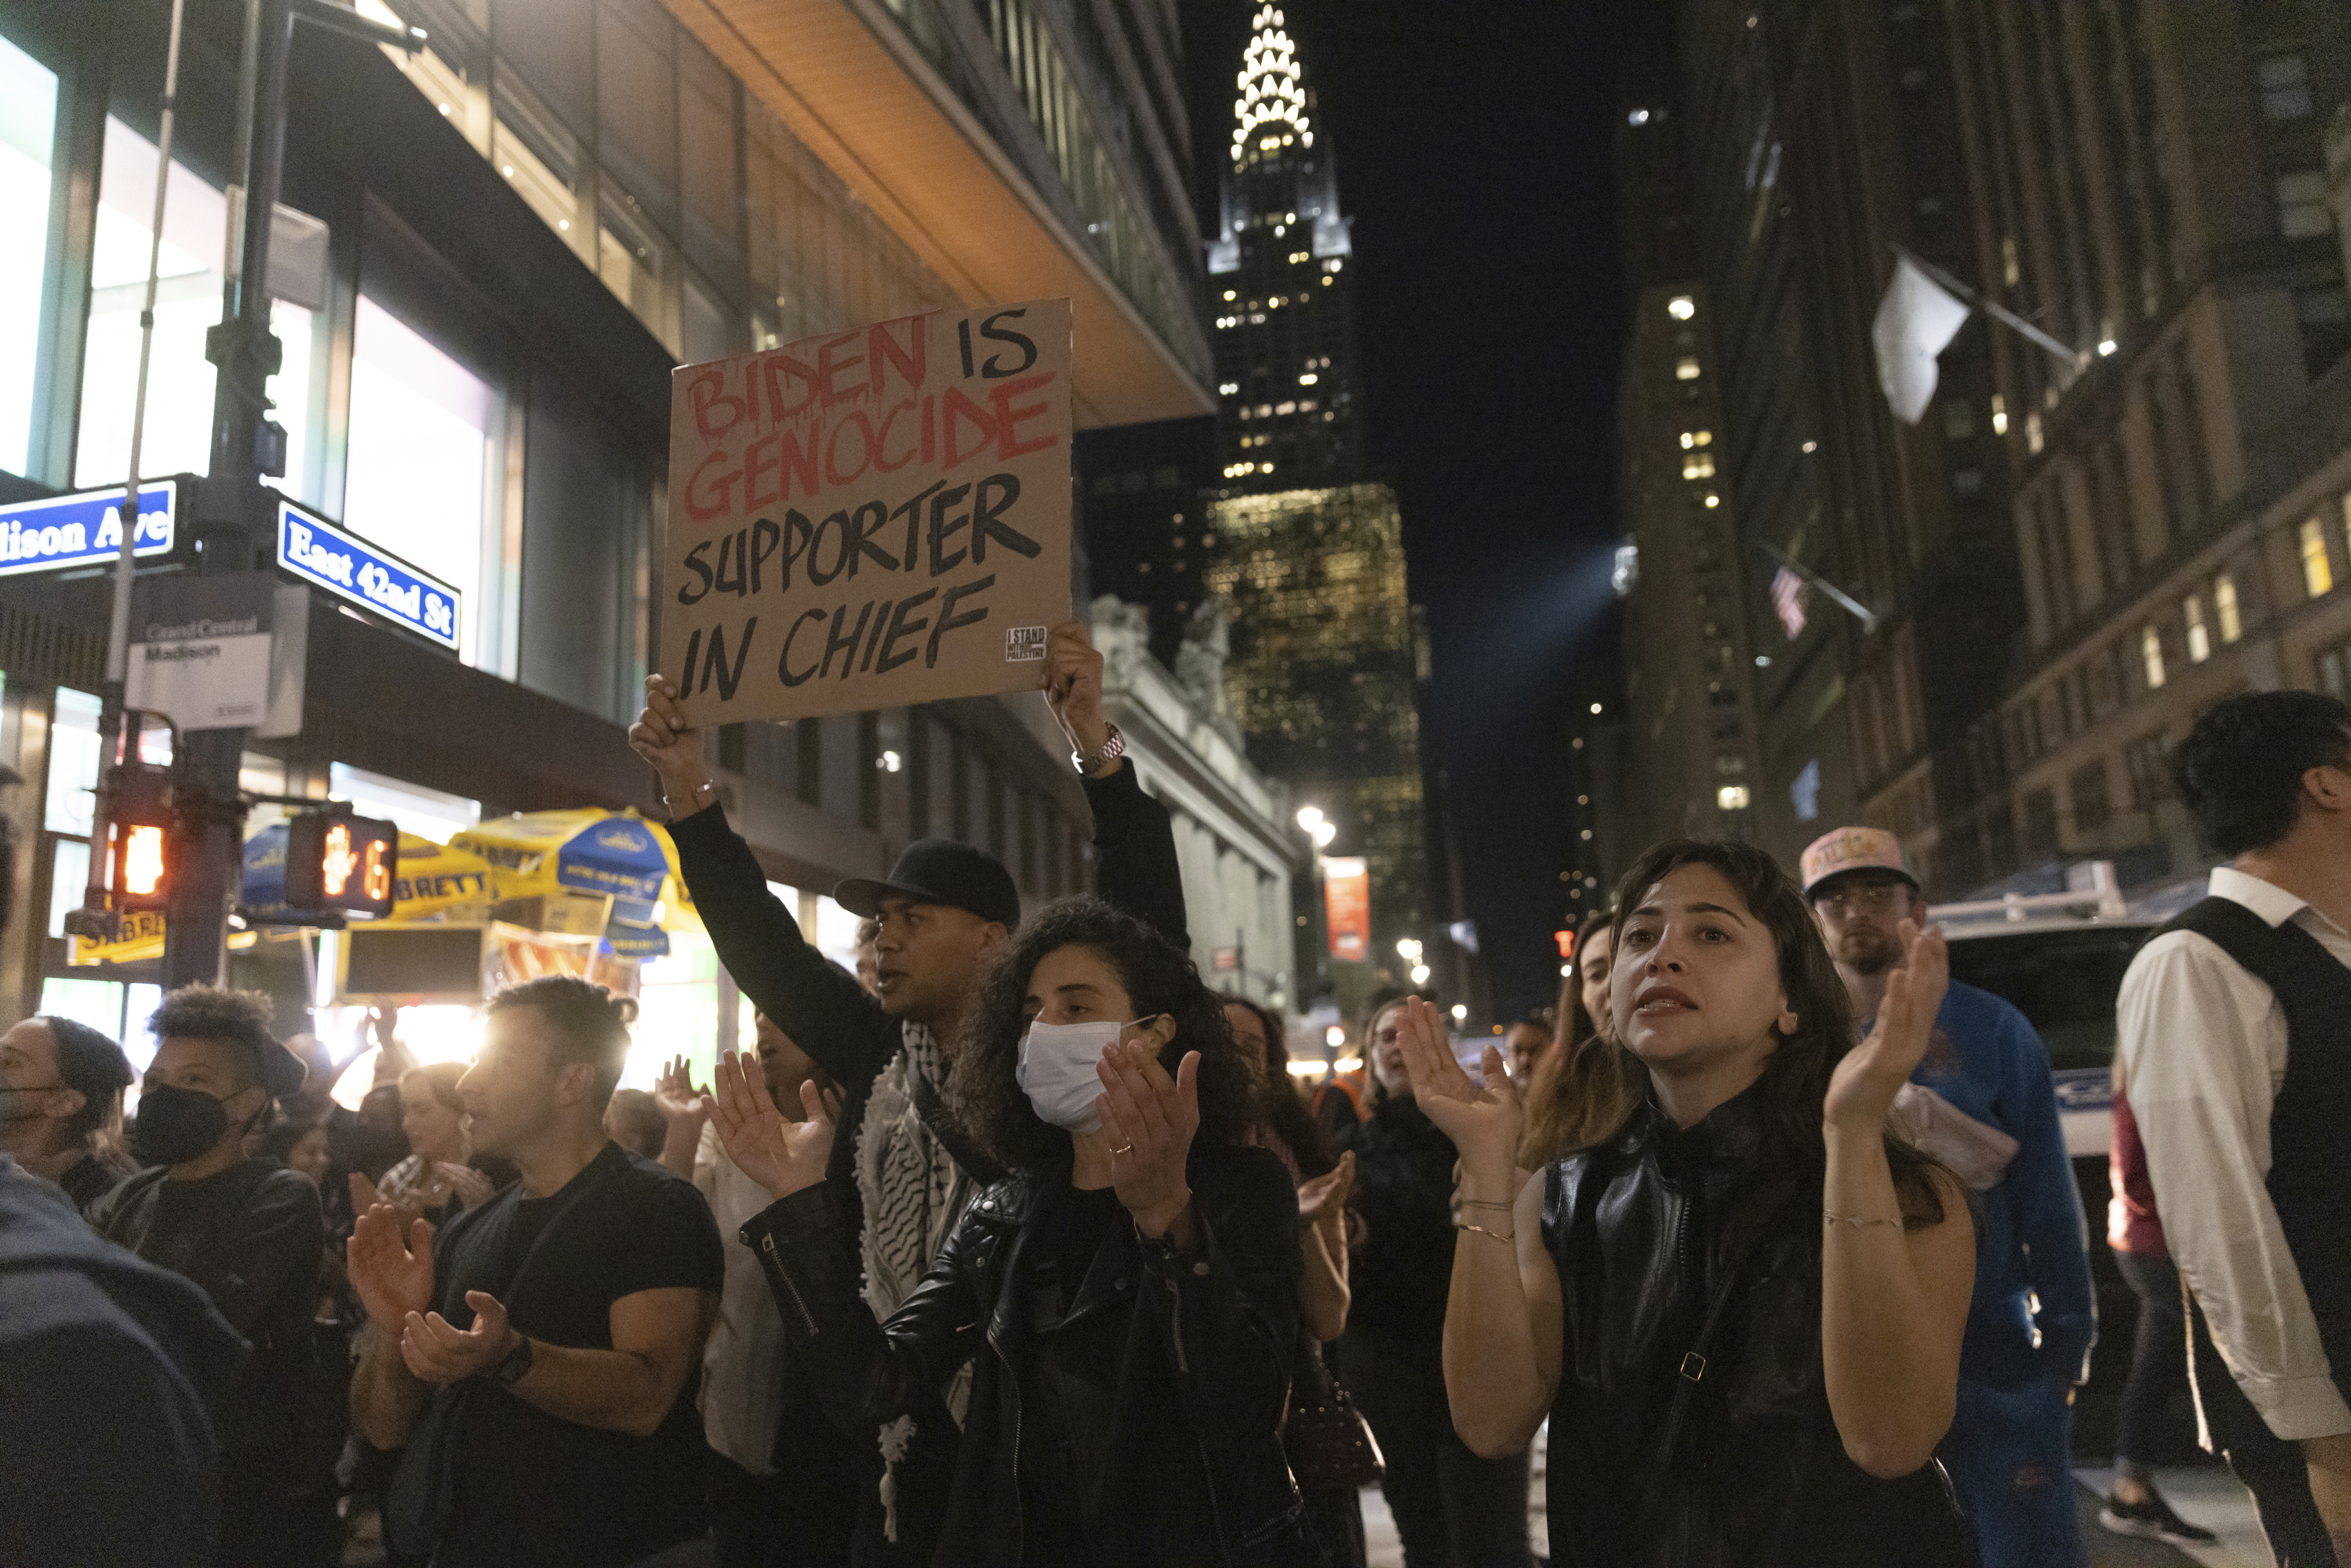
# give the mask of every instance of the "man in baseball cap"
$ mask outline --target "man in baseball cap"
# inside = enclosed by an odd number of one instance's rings
[[[2029,1020],[2006,1000],[1952,978],[1927,1055],[1896,1101],[1895,1114],[1917,1143],[1980,1194],[1977,1276],[1962,1353],[1957,1415],[1941,1450],[1977,1534],[1985,1568],[2086,1568],[2070,1473],[2070,1388],[2085,1379],[2096,1326],[2083,1216],[2059,1122],[2049,1059]],[[1865,1035],[1904,952],[1902,923],[1925,924],[1928,907],[1895,833],[1856,825],[1830,831],[1802,852],[1801,883]]]

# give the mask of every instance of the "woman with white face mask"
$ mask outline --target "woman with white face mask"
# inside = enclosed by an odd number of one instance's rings
[[[855,1262],[824,1189],[832,1124],[811,1092],[805,1123],[787,1124],[734,1056],[720,1064],[715,1119],[731,1157],[778,1200],[742,1231],[768,1270],[789,1337],[808,1344],[821,1398],[841,1430],[935,1431],[945,1418],[940,1389],[971,1365],[970,1404],[952,1462],[893,1467],[886,1497],[900,1530],[935,1533],[939,1562],[1069,1565],[1196,1563],[1314,1564],[1321,1561],[1277,1437],[1297,1337],[1298,1223],[1295,1192],[1278,1156],[1243,1143],[1251,1104],[1225,1012],[1186,956],[1125,914],[1082,897],[1050,904],[1019,934],[987,975],[956,1053],[949,1089],[960,1124],[1009,1175],[977,1197],[913,1294],[878,1325],[860,1297]]]

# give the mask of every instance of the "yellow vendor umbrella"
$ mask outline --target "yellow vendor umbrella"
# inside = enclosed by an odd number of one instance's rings
[[[444,845],[405,832],[401,835],[392,924],[478,925],[487,921],[492,899],[490,863],[479,854],[455,843]]]

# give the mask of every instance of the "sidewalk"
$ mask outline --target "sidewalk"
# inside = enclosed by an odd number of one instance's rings
[[[2157,1477],[2157,1488],[2184,1519],[2214,1531],[2220,1539],[2210,1546],[2180,1549],[2166,1542],[2115,1535],[2097,1524],[2097,1511],[2113,1478],[2110,1469],[2083,1469],[2076,1472],[2083,1537],[2093,1568],[2273,1568],[2250,1496],[2225,1469],[2214,1465],[2160,1469]],[[1377,1487],[1362,1493],[1369,1568],[1404,1568],[1401,1550],[1390,1513]],[[1539,1559],[1549,1551],[1542,1441],[1539,1435],[1532,1463],[1529,1521],[1531,1543]]]

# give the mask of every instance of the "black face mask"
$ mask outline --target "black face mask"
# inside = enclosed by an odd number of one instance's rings
[[[161,1085],[145,1091],[141,1096],[130,1145],[134,1156],[143,1165],[172,1166],[197,1158],[217,1145],[230,1124],[224,1101],[205,1092],[170,1085]]]

